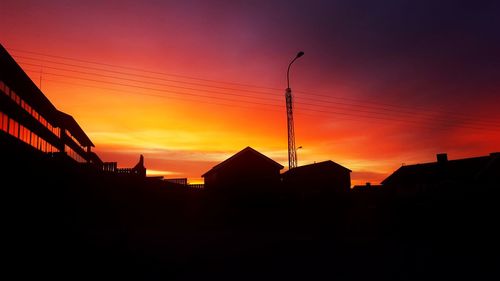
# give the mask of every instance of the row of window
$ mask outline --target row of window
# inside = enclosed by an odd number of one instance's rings
[[[57,148],[47,141],[19,123],[13,119],[9,118],[4,112],[0,112],[0,130],[1,130],[32,146],[37,149],[43,152],[47,153],[60,152]]]
[[[54,134],[58,137],[60,137],[60,129],[56,127],[55,127],[49,122],[40,114],[26,102],[21,98],[2,81],[0,81],[0,91],[4,93],[4,94],[8,96],[22,108],[38,121],[45,127]]]
[[[86,162],[85,158],[80,155],[80,154],[75,151],[70,147],[66,145],[65,146],[65,150],[68,156],[69,156],[76,161],[82,163]]]
[[[59,152],[59,150],[54,146],[41,137],[36,134],[4,113],[0,111],[0,119],[1,129],[7,133],[36,148],[43,152],[49,153],[54,152]],[[2,92],[8,96],[16,103],[37,120],[50,131],[60,138],[60,128],[55,127],[33,108],[21,98],[2,81],[0,79],[0,92]],[[86,162],[85,158],[75,151],[70,146],[65,145],[65,153],[78,162]],[[74,136],[73,136],[66,130],[67,136],[74,140],[76,144],[80,144]],[[83,146],[82,149],[86,149]]]
[[[66,130],[64,131],[66,135],[66,136],[70,138],[78,145],[84,150],[86,150],[86,147],[82,146],[79,142],[69,131],[70,130]]]

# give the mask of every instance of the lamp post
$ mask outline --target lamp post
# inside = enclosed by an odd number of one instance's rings
[[[304,148],[302,146],[298,146],[296,149],[296,155],[297,167],[298,165],[298,150]]]
[[[289,63],[287,71],[287,90],[290,90],[291,91],[290,87],[289,78],[289,74],[291,65],[296,61],[294,60],[296,60],[304,55],[304,53],[305,52],[302,51],[298,52],[294,59]]]
[[[300,50],[295,57],[289,64],[287,70],[287,86],[285,94],[286,101],[287,117],[288,139],[288,152],[289,170],[293,168],[297,167],[297,155],[296,150],[294,133],[293,114],[292,91],[291,93],[289,74],[291,65],[299,58],[303,56],[304,52]]]

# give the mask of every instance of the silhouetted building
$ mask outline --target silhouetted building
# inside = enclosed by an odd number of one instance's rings
[[[379,185],[374,185],[369,182],[368,182],[364,185],[356,185],[352,187],[352,190],[355,191],[367,191],[376,190],[383,186]]]
[[[140,155],[140,157],[139,161],[132,169],[132,173],[139,176],[144,177],[146,177],[146,169],[144,165],[144,159],[143,155]]]
[[[297,167],[286,172],[282,175],[283,181],[287,186],[299,188],[304,192],[346,192],[350,190],[351,183],[350,178],[351,170],[330,160],[321,162]]]
[[[187,178],[167,178],[169,179],[164,179],[164,181],[177,184],[180,185],[188,186],[188,182]]]
[[[282,165],[255,150],[250,147],[246,147],[246,148],[237,153],[214,167],[201,176],[204,178],[204,185],[207,189],[220,187],[235,186],[267,186],[277,184],[280,182],[280,170],[284,168]]]
[[[477,186],[477,184],[496,184],[500,183],[500,153],[496,152],[486,156],[452,160],[448,160],[447,154],[437,154],[437,162],[403,166],[381,182],[384,187],[394,188],[397,192],[409,195],[415,195],[431,191],[435,191],[441,188],[449,187],[450,188],[462,186]]]
[[[109,162],[113,164],[109,165],[110,168],[114,168],[114,172],[115,172],[119,174],[136,175],[140,177],[146,177],[146,169],[144,165],[144,159],[143,155],[140,155],[140,158],[138,163],[132,168],[116,168],[116,162]],[[112,170],[108,170],[111,171],[112,173]]]
[[[103,162],[102,167],[102,171],[115,173],[117,170],[117,162]]]
[[[72,116],[57,110],[55,107],[31,80],[4,48],[0,44],[0,137],[13,138],[43,153],[62,153],[67,155],[77,162],[101,164],[99,157],[90,150],[94,145]]]

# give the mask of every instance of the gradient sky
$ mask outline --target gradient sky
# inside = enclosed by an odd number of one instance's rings
[[[253,147],[287,167],[287,142],[284,90],[286,86],[286,67],[297,52],[302,49],[306,55],[295,62],[291,70],[291,84],[295,100],[295,128],[299,165],[330,159],[353,170],[353,183],[379,182],[403,163],[409,164],[434,161],[436,153],[447,152],[450,159],[484,155],[500,149],[500,1],[126,1],[43,1],[1,0],[0,5],[0,40],[38,86],[42,80],[42,90],[58,108],[74,116],[96,145],[95,150],[104,161],[118,161],[119,167],[133,166],[142,153],[150,174],[170,177],[187,177],[194,183],[214,165],[247,146]]]

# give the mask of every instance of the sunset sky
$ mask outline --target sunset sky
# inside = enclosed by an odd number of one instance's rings
[[[285,105],[286,71],[288,64],[299,50],[306,54],[292,65],[290,76],[295,105],[295,129],[299,166],[330,159],[353,170],[352,183],[379,182],[401,165],[435,161],[435,153],[447,152],[450,159],[486,155],[500,149],[500,1],[494,1],[136,1],[43,1],[1,0],[0,5],[0,42],[11,54],[57,108],[75,117],[96,146],[95,150],[104,161],[117,161],[120,167],[132,167],[143,153],[150,175],[162,175],[168,178],[188,177],[191,183],[199,182],[202,174],[221,161],[249,145],[287,167],[287,138]]]

